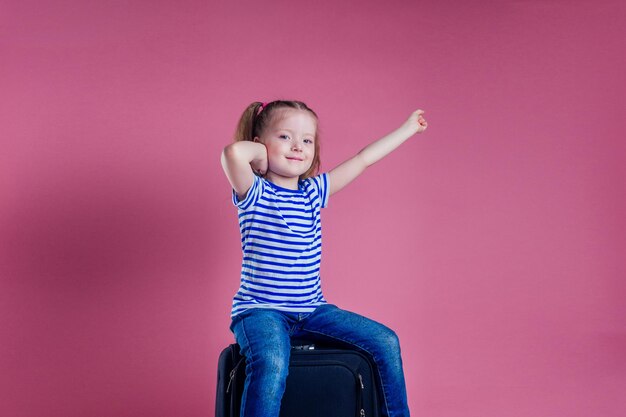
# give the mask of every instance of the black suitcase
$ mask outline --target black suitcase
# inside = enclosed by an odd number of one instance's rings
[[[379,407],[380,389],[373,362],[369,356],[358,351],[341,348],[313,345],[297,345],[292,348],[285,392],[281,404],[280,417],[379,417]],[[238,344],[232,344],[223,350],[219,358],[216,403],[216,417],[239,417],[242,393],[245,380],[245,358],[240,355]]]

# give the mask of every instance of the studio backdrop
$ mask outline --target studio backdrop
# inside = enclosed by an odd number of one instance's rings
[[[610,0],[404,1],[71,1],[5,0],[0,4],[0,415],[10,417],[201,417],[213,415],[219,351],[235,340],[229,330],[232,297],[238,289],[242,255],[236,208],[219,160],[222,149],[231,142],[239,115],[251,102],[290,99],[305,101],[320,117],[321,171],[326,172],[401,125],[416,109],[424,109],[428,127],[331,198],[323,213],[322,289],[328,301],[386,324],[399,335],[412,415],[434,417],[616,417],[626,415],[626,283],[626,194],[624,3]]]

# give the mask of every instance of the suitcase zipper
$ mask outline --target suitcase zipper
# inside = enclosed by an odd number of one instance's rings
[[[363,407],[362,400],[363,391],[365,387],[363,381],[362,376],[359,372],[358,374],[358,378],[360,383],[361,389],[359,397],[359,401],[360,415],[361,417],[365,417],[365,411]]]
[[[229,382],[227,386],[226,393],[228,394],[230,390],[231,385],[235,377],[237,370],[240,365],[245,359],[245,357],[244,357],[240,359],[235,367],[231,370],[230,375]]]

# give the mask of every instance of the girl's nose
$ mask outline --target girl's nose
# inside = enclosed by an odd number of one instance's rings
[[[292,148],[295,150],[301,150],[302,148],[302,146],[300,142],[296,141],[295,141]]]

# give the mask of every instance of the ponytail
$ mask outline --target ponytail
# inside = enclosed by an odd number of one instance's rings
[[[254,132],[255,122],[260,109],[263,103],[259,102],[252,102],[244,111],[238,122],[233,140],[234,142],[243,141],[252,141],[255,136]]]

